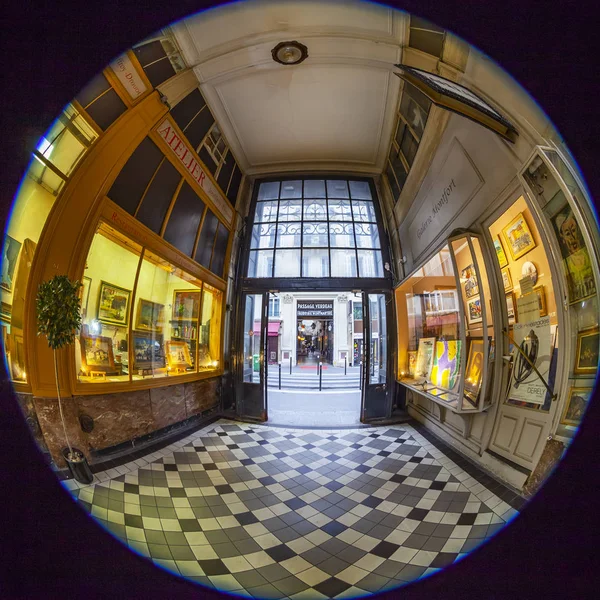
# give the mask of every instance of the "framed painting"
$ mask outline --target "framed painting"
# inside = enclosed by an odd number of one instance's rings
[[[144,331],[136,331],[132,331],[133,348],[134,370],[143,369],[159,369],[165,367],[165,357],[163,345],[163,335]]]
[[[414,378],[416,369],[418,351],[407,351],[408,359],[408,373],[409,377]]]
[[[172,318],[175,320],[198,320],[200,309],[200,290],[196,291],[190,290],[175,290],[172,308]]]
[[[560,423],[566,425],[579,425],[593,393],[593,388],[580,388],[574,387],[569,390],[569,395],[566,402]]]
[[[479,323],[483,321],[482,314],[482,309],[481,302],[480,298],[470,300],[467,304],[468,316],[468,320],[469,324]]]
[[[87,308],[89,300],[89,296],[91,283],[91,278],[83,276],[81,282],[80,294],[81,302],[81,311],[82,319],[85,319],[87,315]]]
[[[496,237],[493,241],[494,247],[500,268],[502,269],[508,266],[508,261],[502,245],[500,239]]]
[[[515,219],[506,227],[502,230],[502,234],[510,252],[512,259],[516,260],[531,250],[536,246],[533,236],[523,213],[519,213]]]
[[[417,358],[415,368],[415,377],[420,377],[429,378],[432,369],[433,363],[436,337],[431,337],[429,338],[420,338],[417,354]]]
[[[80,340],[82,364],[86,371],[96,371],[107,372],[115,369],[114,357],[111,337],[97,336],[92,336],[82,335]]]
[[[161,332],[162,330],[164,314],[164,305],[140,298],[138,302],[138,306],[136,316],[135,328],[139,330],[143,330]]]
[[[0,287],[8,291],[12,290],[15,271],[19,254],[22,244],[10,236],[6,235],[3,248],[2,257],[0,283]]]
[[[97,319],[101,322],[112,325],[127,326],[128,322],[128,316],[131,291],[114,285],[104,281],[100,281],[100,288],[97,315]]]
[[[501,270],[502,276],[503,284],[505,292],[511,291],[513,288],[513,284],[511,276],[510,271],[507,267]]]
[[[461,281],[464,281],[465,289],[465,294],[467,298],[472,298],[479,295],[478,283],[474,267],[472,264],[467,267],[461,271]]]
[[[509,324],[514,324],[517,319],[517,313],[515,297],[514,292],[510,292],[506,294],[506,302]]]
[[[192,360],[187,342],[183,341],[166,341],[166,357],[168,365],[171,369],[185,369],[193,366]]]
[[[537,295],[540,313],[540,317],[546,316],[547,314],[546,300],[545,293],[545,289],[543,285],[538,286],[534,287],[533,292]]]
[[[578,333],[577,338],[577,342],[576,359],[574,371],[577,374],[596,374],[598,366],[599,356],[600,331],[597,327],[593,329],[587,330]]]
[[[460,369],[461,355],[461,340],[440,340],[436,342],[433,365],[431,373],[431,382],[439,387],[449,390],[453,389],[457,382]]]
[[[464,394],[466,399],[474,406],[476,406],[478,397],[482,382],[484,359],[484,341],[483,337],[471,337],[467,339],[468,347],[468,355],[465,375]]]
[[[559,242],[561,253],[567,274],[569,297],[570,303],[574,303],[596,294],[596,285],[590,256],[580,227],[569,204],[565,204],[550,218],[554,230]]]

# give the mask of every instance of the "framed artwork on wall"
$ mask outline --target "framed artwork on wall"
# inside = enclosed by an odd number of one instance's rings
[[[469,324],[479,323],[483,321],[482,315],[482,311],[481,302],[480,298],[476,298],[471,300],[467,304],[468,316],[468,320]]]
[[[574,372],[577,374],[595,374],[598,368],[599,354],[600,332],[598,328],[591,329],[579,332],[577,338],[577,346],[575,367]]]
[[[497,257],[500,268],[502,269],[508,265],[508,261],[503,247],[499,238],[494,238],[493,242]]]
[[[547,311],[545,293],[545,289],[543,285],[538,286],[534,287],[533,291],[538,297],[539,307],[540,313],[540,317],[547,316]]]
[[[161,332],[164,313],[164,305],[140,298],[138,304],[135,327],[139,330],[143,330]]]
[[[508,268],[504,268],[501,272],[502,274],[502,278],[505,292],[511,291],[513,288],[513,284],[511,276],[510,271]]]
[[[97,319],[103,323],[122,326],[127,326],[128,322],[128,316],[131,291],[114,285],[104,281],[100,281],[100,288],[97,315]]]
[[[196,291],[188,290],[175,290],[172,308],[172,318],[175,320],[196,320],[199,318],[200,306],[200,290]]]
[[[579,425],[585,411],[591,398],[593,392],[593,388],[580,388],[574,387],[569,390],[569,395],[566,401],[560,423],[566,425]]]
[[[468,349],[468,355],[465,375],[464,394],[467,400],[474,406],[476,406],[478,396],[482,381],[484,358],[484,342],[483,337],[470,337],[467,339]]]
[[[416,369],[418,351],[408,351],[408,373],[409,377],[414,378]]]
[[[180,369],[184,370],[188,367],[192,367],[192,361],[188,345],[185,341],[166,341],[166,355],[168,366],[172,369]]]
[[[517,319],[517,314],[515,296],[514,292],[510,292],[506,294],[506,301],[509,324],[514,324]]]
[[[478,283],[474,267],[472,264],[467,267],[461,271],[461,281],[464,281],[465,289],[465,294],[467,298],[471,298],[479,295]]]
[[[502,234],[510,252],[512,259],[516,260],[531,250],[536,246],[533,236],[523,213],[519,213],[519,215],[506,227],[502,229]]]
[[[429,338],[421,338],[419,341],[415,371],[415,377],[420,377],[429,378],[433,364],[436,337],[431,337]]]
[[[15,271],[18,258],[21,247],[21,243],[14,239],[10,236],[6,235],[4,243],[1,261],[2,266],[0,280],[0,287],[8,291],[12,290]]]
[[[107,372],[115,369],[114,357],[112,343],[112,338],[101,336],[95,336],[81,335],[80,341],[82,362],[83,367],[88,371],[96,371]]]
[[[435,349],[433,367],[431,373],[431,382],[435,385],[450,390],[454,388],[457,382],[460,369],[461,355],[461,340],[440,340],[436,342]]]
[[[160,334],[151,333],[144,331],[132,331],[134,362],[134,370],[143,369],[159,369],[165,367],[165,356],[163,346],[163,336]]]
[[[568,202],[561,207],[550,219],[554,230],[559,242],[561,253],[567,274],[569,297],[570,303],[574,303],[596,294],[596,285],[589,253],[578,222]]]

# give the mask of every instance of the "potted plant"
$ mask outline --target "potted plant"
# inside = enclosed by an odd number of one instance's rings
[[[88,484],[92,482],[93,476],[83,452],[72,446],[68,437],[61,401],[57,362],[57,350],[73,343],[77,332],[81,326],[79,289],[82,284],[78,281],[71,281],[66,275],[56,275],[50,280],[40,284],[36,300],[38,335],[46,335],[49,347],[53,350],[55,376],[60,417],[67,446],[62,452],[71,473],[77,481]]]

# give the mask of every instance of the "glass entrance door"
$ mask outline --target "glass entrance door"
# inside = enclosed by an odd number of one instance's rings
[[[240,417],[263,421],[267,421],[266,394],[266,384],[267,376],[265,368],[266,364],[265,358],[266,354],[267,328],[268,321],[267,312],[268,303],[267,294],[256,294],[246,293],[242,295],[240,307],[243,315],[243,321],[240,333],[240,354],[237,391],[237,412]]]
[[[388,335],[387,327],[390,302],[390,295],[385,293],[369,294],[364,293],[363,298],[364,348],[363,371],[363,382],[364,380],[362,403],[362,421],[367,422],[379,419],[388,418],[391,414],[391,397],[389,379],[389,360],[387,343]]]

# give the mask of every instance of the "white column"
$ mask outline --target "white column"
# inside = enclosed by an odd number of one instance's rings
[[[347,318],[348,304],[347,299],[349,294],[339,294],[334,299],[334,304],[333,308],[334,316],[334,366],[344,367],[344,361],[341,357],[341,352],[346,352],[349,358],[350,349],[348,343],[348,322]],[[341,297],[343,301],[339,301]]]

